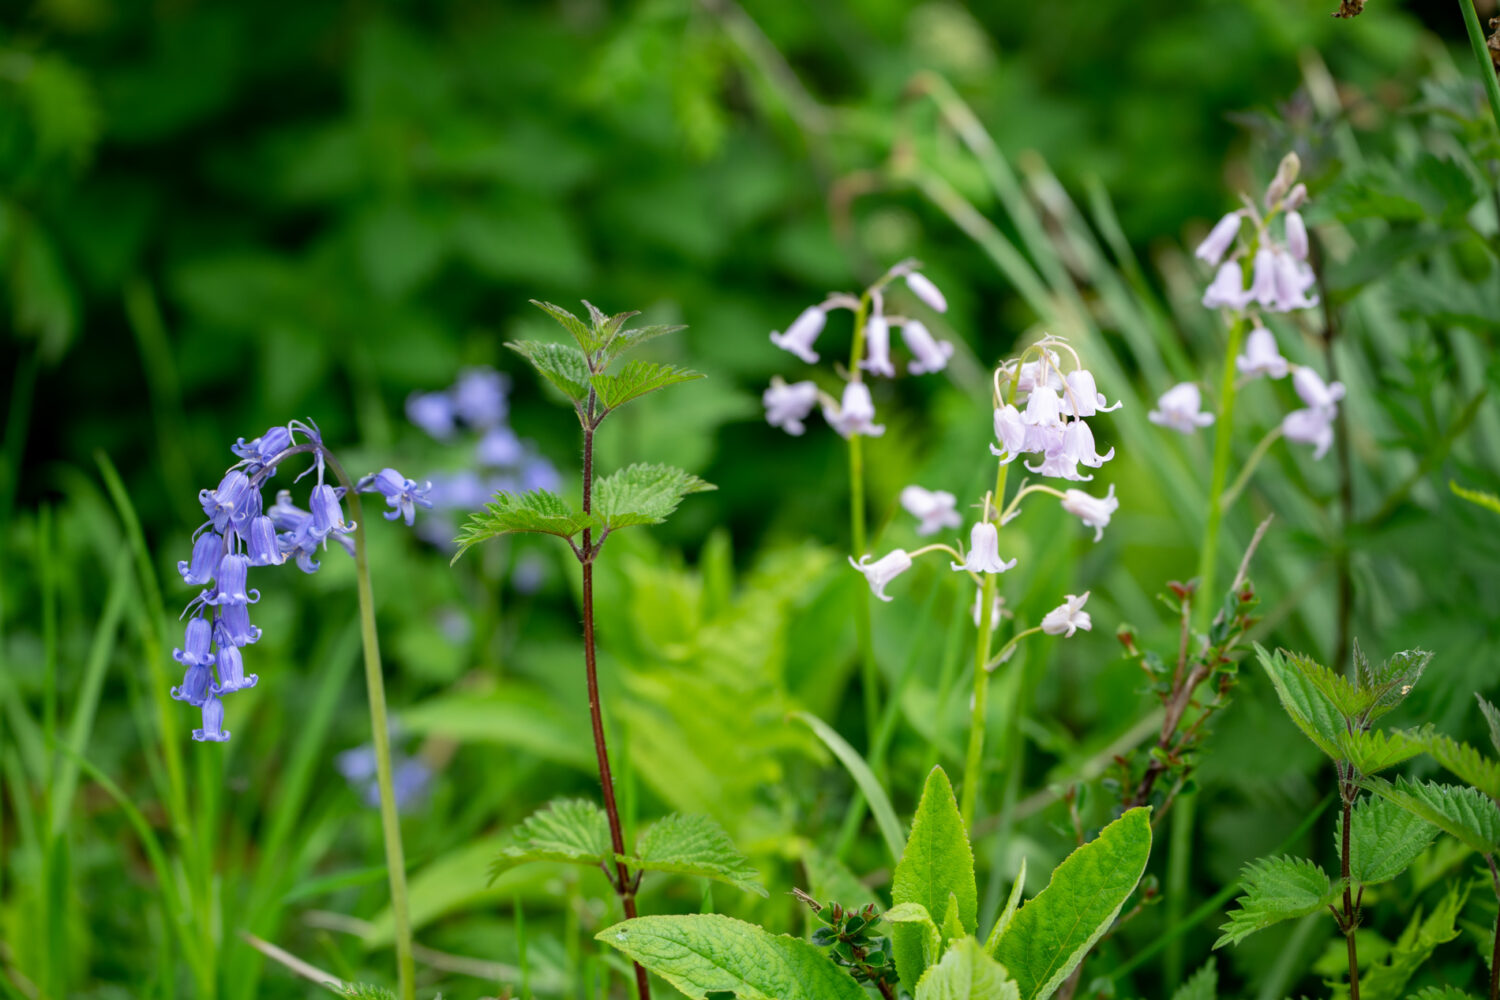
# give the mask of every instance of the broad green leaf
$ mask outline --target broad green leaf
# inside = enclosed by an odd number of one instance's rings
[[[1486,756],[1475,748],[1425,727],[1422,731],[1411,733],[1413,737],[1419,740],[1424,750],[1448,771],[1493,799],[1500,800],[1500,763]]]
[[[1377,796],[1364,796],[1357,801],[1352,810],[1350,837],[1350,879],[1357,884],[1371,885],[1391,880],[1403,872],[1431,843],[1439,831],[1435,826],[1388,800]],[[1335,846],[1341,850],[1342,838],[1342,818],[1341,814],[1335,826]]]
[[[1360,970],[1361,1000],[1400,1000],[1412,976],[1428,961],[1439,946],[1457,938],[1460,932],[1455,925],[1468,895],[1468,885],[1452,887],[1431,913],[1424,918],[1419,909],[1392,948],[1385,961],[1371,968]]]
[[[716,880],[762,896],[769,895],[757,880],[758,873],[737,849],[725,831],[707,816],[671,814],[653,824],[640,834],[636,848],[636,857],[620,856],[620,860],[639,870],[690,875]]]
[[[529,302],[545,312],[561,325],[574,339],[585,354],[591,354],[600,347],[591,328],[568,310],[548,302],[533,299]]]
[[[1486,720],[1492,745],[1496,752],[1500,754],[1500,709],[1480,695],[1476,693],[1476,697],[1479,703],[1482,713]]]
[[[682,325],[651,325],[643,327],[622,330],[609,344],[606,353],[606,358],[613,358],[656,337],[687,329]]]
[[[1010,924],[1019,906],[1025,890],[1027,866],[1026,860],[1023,858],[1005,907],[997,919],[985,943],[985,949],[988,954],[994,954],[998,945],[998,941]]]
[[[1019,984],[1021,1000],[1044,1000],[1052,995],[1114,921],[1141,878],[1150,854],[1152,839],[1149,808],[1135,808],[1104,828],[1096,839],[1076,849],[1054,871],[1046,889],[1020,908],[1000,938],[994,955]]]
[[[636,398],[668,386],[704,377],[701,373],[653,362],[637,360],[626,363],[617,374],[594,374],[590,380],[604,408],[612,410]]]
[[[828,747],[846,768],[868,802],[894,862],[900,863],[905,835],[885,791],[861,756],[833,728],[808,712],[795,712],[790,716],[808,726]]]
[[[1415,781],[1399,778],[1394,784],[1378,778],[1366,779],[1365,786],[1375,793],[1432,824],[1481,854],[1493,853],[1500,844],[1500,808],[1479,790],[1470,787]]]
[[[928,775],[913,821],[911,832],[893,876],[892,897],[894,904],[918,903],[935,918],[947,914],[950,899],[956,899],[957,915],[964,931],[972,930],[977,920],[977,893],[972,850],[949,779],[940,767],[934,767]],[[921,960],[922,943],[915,929],[898,927],[892,930],[893,953],[902,983],[909,991],[914,989],[925,965]]]
[[[893,946],[893,959],[903,983],[909,981],[914,985],[919,981],[924,971],[937,961],[942,951],[942,934],[926,907],[916,901],[895,905],[883,913],[882,918],[890,927]],[[898,942],[904,939],[911,943],[904,949]]]
[[[1450,490],[1459,497],[1469,502],[1498,514],[1500,514],[1500,497],[1490,492],[1469,489],[1459,486],[1454,480],[1450,480]],[[1496,749],[1500,749],[1499,743]]]
[[[1256,649],[1259,661],[1270,677],[1283,707],[1296,725],[1318,748],[1331,758],[1338,759],[1342,756],[1340,739],[1348,731],[1345,722],[1336,705],[1308,675],[1291,663],[1281,649],[1271,654],[1257,644]]]
[[[590,389],[590,374],[588,362],[583,353],[577,349],[566,345],[547,342],[529,341],[508,342],[506,346],[526,358],[538,372],[574,403],[581,403],[587,399]]]
[[[1334,671],[1303,654],[1286,651],[1279,651],[1287,663],[1320,691],[1342,716],[1352,719],[1357,718],[1369,708],[1374,696],[1362,690],[1341,673]],[[1363,657],[1356,640],[1353,653],[1357,662],[1361,662]]]
[[[1360,775],[1369,776],[1417,756],[1423,752],[1424,746],[1420,739],[1408,732],[1375,730],[1346,732],[1339,738],[1340,756],[1349,762]]]
[[[1334,901],[1341,891],[1317,865],[1301,858],[1283,857],[1257,860],[1246,866],[1239,881],[1247,893],[1237,899],[1238,909],[1229,914],[1229,921],[1221,927],[1221,935],[1213,947],[1236,943],[1249,935],[1277,923],[1319,911]]]
[[[988,955],[974,937],[961,937],[950,946],[940,962],[930,967],[918,982],[915,993],[916,1000],[1020,1000],[1019,984],[1009,978],[1005,968]]]
[[[782,935],[774,935],[752,924],[715,914],[677,916],[649,916],[621,922],[598,933],[596,939],[624,953],[687,996],[703,1000],[712,992],[730,992],[740,1000],[867,1000],[863,988],[811,943]]]
[[[667,465],[635,464],[595,481],[593,489],[594,514],[603,526],[611,530],[630,526],[662,523],[675,510],[686,495],[713,490],[717,488],[682,470]]]
[[[572,510],[568,504],[555,494],[539,490],[523,494],[497,493],[493,502],[485,504],[485,510],[472,513],[455,539],[458,549],[453,558],[455,562],[473,545],[508,533],[546,533],[568,538],[597,523],[595,518]]]
[[[940,929],[945,942],[961,939],[967,935],[968,931],[963,924],[958,901],[955,894],[950,892],[943,922]]]
[[[491,879],[518,865],[536,861],[555,861],[594,866],[612,857],[608,820],[603,810],[594,803],[579,799],[554,800],[526,819],[516,831],[515,843],[505,848],[490,866]]]
[[[1216,961],[1211,957],[1198,971],[1181,984],[1172,995],[1171,1000],[1217,1000],[1217,970]]]

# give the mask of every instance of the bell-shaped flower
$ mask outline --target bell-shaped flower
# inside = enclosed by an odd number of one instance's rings
[[[191,664],[186,669],[182,685],[170,689],[169,694],[172,699],[185,702],[196,707],[201,706],[209,695],[212,684],[212,672],[208,664]],[[210,663],[214,659],[210,655]]]
[[[447,440],[454,433],[456,417],[451,399],[446,392],[431,392],[427,393],[414,393],[407,398],[405,408],[408,419],[416,426],[438,440]]]
[[[1263,375],[1276,379],[1284,378],[1288,373],[1290,366],[1286,358],[1280,354],[1274,335],[1266,327],[1256,326],[1248,335],[1243,353],[1236,358],[1236,367],[1242,375],[1253,378]]]
[[[331,485],[319,484],[312,489],[310,503],[312,518],[310,529],[313,538],[319,541],[325,540],[330,533],[345,534],[353,531],[355,526],[344,522],[339,494]]]
[[[255,686],[258,681],[258,676],[253,674],[246,676],[244,672],[242,655],[238,647],[231,645],[221,649],[218,658],[219,682],[211,688],[214,695],[224,695]]]
[[[890,325],[884,316],[877,314],[869,319],[865,332],[866,357],[858,362],[860,368],[885,377],[895,377],[895,370],[890,359]]]
[[[1314,446],[1314,460],[1320,460],[1332,445],[1334,438],[1333,422],[1335,411],[1324,408],[1304,408],[1291,411],[1284,416],[1281,426],[1282,434],[1289,441]]]
[[[275,503],[269,508],[265,510],[265,514],[272,519],[273,524],[280,532],[294,532],[311,522],[311,514],[292,503],[290,490],[282,490],[277,493]]]
[[[1225,215],[1213,228],[1206,239],[1195,249],[1195,257],[1204,261],[1210,266],[1217,266],[1240,231],[1243,219],[1243,210],[1236,210]]]
[[[276,426],[268,429],[263,435],[248,442],[242,436],[231,448],[232,452],[242,459],[253,468],[269,466],[274,458],[293,444],[291,429],[285,426]]]
[[[939,313],[945,313],[948,307],[945,297],[932,281],[922,274],[914,271],[905,275],[905,282],[914,295],[930,308]]]
[[[1093,468],[1098,468],[1114,457],[1115,451],[1113,447],[1106,454],[1098,454],[1091,428],[1084,420],[1073,420],[1068,423],[1064,432],[1063,449],[1071,461]]]
[[[520,438],[513,429],[502,424],[492,427],[485,432],[476,445],[475,452],[476,461],[483,466],[504,468],[519,464],[525,456],[525,449]]]
[[[1242,266],[1238,260],[1230,260],[1220,266],[1214,279],[1206,289],[1202,299],[1202,306],[1211,309],[1217,308],[1242,309],[1254,299],[1254,289],[1244,289]]]
[[[250,566],[264,566],[279,565],[285,561],[285,554],[280,550],[275,526],[271,518],[263,514],[252,519],[247,538],[247,551]]]
[[[1316,275],[1307,263],[1278,248],[1273,255],[1273,271],[1276,305],[1266,304],[1267,309],[1284,312],[1315,307],[1319,304],[1319,296],[1307,294],[1316,285]]]
[[[930,491],[918,485],[909,485],[902,490],[899,498],[901,506],[920,521],[917,531],[918,536],[928,536],[946,528],[956,528],[961,526],[962,518],[956,509],[956,497],[947,491]]]
[[[873,424],[875,412],[869,388],[862,382],[849,382],[845,387],[840,404],[824,403],[823,407],[825,418],[839,434],[847,439],[855,435],[880,436],[885,432],[885,426]]]
[[[1115,487],[1111,484],[1105,497],[1099,498],[1076,489],[1065,490],[1061,503],[1064,510],[1073,515],[1079,517],[1084,526],[1094,528],[1096,532],[1095,541],[1102,539],[1103,530],[1109,523],[1112,513],[1118,509],[1119,503],[1115,496]]]
[[[223,540],[221,535],[210,530],[200,533],[195,541],[190,560],[178,561],[178,569],[185,583],[195,586],[202,586],[210,583],[223,552]]]
[[[223,534],[232,522],[241,524],[252,494],[258,497],[258,491],[252,488],[249,478],[240,469],[231,469],[224,476],[216,489],[200,491],[199,498],[203,511],[212,523],[214,530]]]
[[[1028,424],[1026,428],[1026,437],[1022,452],[1047,455],[1055,453],[1061,454],[1064,445],[1065,433],[1064,424],[1060,421],[1048,424]]]
[[[952,569],[980,573],[1002,573],[1017,565],[1017,560],[1004,561],[998,553],[998,530],[995,524],[988,521],[980,521],[975,524],[971,530],[969,551],[963,563],[950,563]]]
[[[357,485],[359,492],[376,492],[383,496],[391,509],[383,514],[388,521],[403,518],[408,527],[414,524],[416,507],[431,509],[434,505],[428,494],[431,489],[431,482],[419,484],[414,480],[408,479],[393,468],[386,468],[379,473],[362,478]]]
[[[1040,626],[1043,632],[1050,635],[1072,636],[1077,629],[1091,630],[1092,623],[1089,613],[1082,610],[1089,596],[1087,591],[1081,595],[1066,595],[1064,603],[1046,614],[1043,618]]]
[[[1101,412],[1111,412],[1123,406],[1123,401],[1117,400],[1113,406],[1109,406],[1104,395],[1098,391],[1094,376],[1087,369],[1078,369],[1065,376],[1065,386],[1062,392],[1062,402],[1063,412],[1070,415],[1083,418],[1091,417]]]
[[[1021,412],[1012,404],[1007,404],[994,410],[994,430],[1001,447],[990,445],[991,453],[1002,459],[1002,464],[1010,462],[1026,450],[1028,427]]]
[[[1078,471],[1079,457],[1068,445],[1066,430],[1061,432],[1063,440],[1055,446],[1044,452],[1042,461],[1036,464],[1026,463],[1026,468],[1033,473],[1046,477],[1063,479],[1071,481],[1090,481],[1093,477],[1089,475],[1083,475]]]
[[[1273,311],[1279,311],[1280,296],[1277,288],[1275,254],[1270,245],[1263,243],[1256,252],[1253,263],[1252,279],[1249,295],[1250,299]]]
[[[793,322],[786,332],[773,331],[769,336],[772,343],[796,355],[811,365],[819,360],[819,355],[811,348],[826,323],[826,310],[821,306],[812,306],[804,310]]]
[[[946,341],[937,341],[923,323],[915,320],[907,320],[902,327],[903,340],[915,357],[908,364],[908,371],[914,375],[937,372],[945,368],[954,352],[953,344]]]
[[[773,377],[771,385],[763,394],[762,398],[768,423],[796,436],[802,435],[805,430],[804,420],[818,403],[818,389],[813,381],[804,381],[788,384],[778,377]]]
[[[248,604],[226,604],[220,608],[214,630],[214,638],[220,649],[230,646],[241,647],[255,643],[260,637],[263,631],[257,626],[252,626],[249,620]]]
[[[197,741],[216,742],[223,742],[230,739],[230,733],[222,729],[223,717],[224,713],[222,704],[218,698],[210,695],[202,704],[203,727],[193,731],[192,738]]]
[[[857,563],[851,556],[849,560],[851,565],[866,576],[867,581],[874,595],[883,601],[892,601],[892,597],[885,594],[884,588],[893,579],[911,567],[912,561],[906,550],[896,549],[872,563],[869,555],[864,555]]]
[[[211,591],[205,591],[204,603],[218,606],[251,604],[259,600],[259,590],[247,589],[247,573],[250,563],[246,556],[235,553],[228,553],[222,558],[216,572],[216,587]]]
[[[1009,614],[1004,609],[1005,598],[998,593],[993,596],[991,604],[991,623],[992,627]],[[982,597],[983,587],[976,589],[975,599],[971,610],[971,614],[976,628],[980,627],[980,619],[982,607]]]
[[[1293,375],[1293,385],[1298,395],[1308,407],[1327,412],[1330,417],[1336,415],[1337,403],[1344,398],[1345,388],[1341,382],[1325,383],[1314,369],[1304,366],[1299,366]]]
[[[490,367],[476,367],[463,370],[450,391],[454,414],[471,427],[478,429],[484,429],[498,425],[508,414],[509,379],[502,373]]]
[[[1043,348],[1045,359],[1028,362],[1020,365],[1019,371],[1013,374],[1016,379],[1015,389],[1017,393],[1030,393],[1040,386],[1045,386],[1060,392],[1065,385],[1060,369],[1060,356],[1049,348]],[[1014,362],[1010,362],[1006,367],[1007,374],[1011,374]]]
[[[1053,426],[1061,423],[1062,413],[1062,402],[1058,392],[1049,386],[1044,385],[1033,389],[1029,395],[1023,417],[1024,423],[1037,426]]]
[[[172,658],[187,666],[211,666],[216,658],[210,650],[213,637],[213,631],[210,622],[202,616],[196,616],[190,620],[185,628],[184,647],[174,650]]]
[[[1201,412],[1201,394],[1196,384],[1185,382],[1171,388],[1158,399],[1157,408],[1148,413],[1148,419],[1153,423],[1191,435],[1199,428],[1212,424],[1215,418],[1212,413]]]
[[[1300,261],[1306,261],[1309,254],[1309,237],[1305,222],[1300,212],[1294,210],[1286,212],[1285,224],[1286,247],[1291,256]]]

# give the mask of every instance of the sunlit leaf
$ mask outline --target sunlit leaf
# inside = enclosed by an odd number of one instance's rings
[[[1237,943],[1251,934],[1280,922],[1298,918],[1321,910],[1337,899],[1340,889],[1315,863],[1299,858],[1282,857],[1257,860],[1246,866],[1240,880],[1246,894],[1237,899],[1238,908],[1229,914],[1229,921],[1221,927],[1221,936],[1215,943],[1214,948]]]
[[[762,896],[769,895],[758,879],[758,875],[719,825],[706,816],[671,814],[651,825],[640,834],[634,856],[619,856],[631,867],[640,870],[697,876],[719,881]]]
[[[637,464],[595,481],[593,498],[594,514],[603,526],[612,530],[630,526],[661,523],[676,510],[682,499],[689,494],[712,490],[716,487],[682,470],[665,465]]]

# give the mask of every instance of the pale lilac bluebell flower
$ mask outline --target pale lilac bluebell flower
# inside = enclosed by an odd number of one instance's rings
[[[1213,228],[1206,239],[1202,241],[1195,251],[1195,256],[1204,261],[1210,266],[1218,265],[1240,231],[1244,217],[1243,210],[1236,210],[1225,215]]]
[[[1198,386],[1192,383],[1182,383],[1168,390],[1159,398],[1156,409],[1148,412],[1148,419],[1155,424],[1177,430],[1182,433],[1192,435],[1199,428],[1211,425],[1215,420],[1214,414],[1201,411],[1201,395]]]
[[[896,549],[873,563],[868,562],[871,558],[867,553],[857,563],[851,556],[849,560],[851,565],[865,575],[874,595],[883,601],[890,602],[893,598],[884,592],[885,586],[893,579],[910,568],[913,562],[905,550]]]
[[[883,315],[876,314],[870,318],[866,326],[866,357],[859,362],[859,367],[867,371],[887,377],[894,377],[896,373],[890,359],[890,325]]]
[[[998,553],[998,530],[995,524],[988,521],[979,521],[971,529],[969,550],[963,563],[951,563],[951,569],[979,573],[1002,573],[1017,565],[1018,560],[1005,561]]]
[[[1099,413],[1113,412],[1123,406],[1123,401],[1117,400],[1113,406],[1108,405],[1104,394],[1098,391],[1096,380],[1090,371],[1081,368],[1069,373],[1064,379],[1065,387],[1062,399],[1063,413],[1080,418],[1092,417]]]
[[[1287,211],[1285,218],[1286,247],[1288,251],[1295,259],[1305,261],[1308,257],[1310,248],[1308,233],[1305,222],[1300,212],[1296,211]]]
[[[905,275],[905,282],[914,295],[930,308],[939,313],[946,313],[948,306],[944,296],[934,283],[923,274],[914,271]]]
[[[1115,487],[1111,484],[1105,497],[1100,498],[1076,489],[1065,490],[1061,503],[1063,509],[1073,515],[1079,517],[1084,526],[1095,528],[1095,543],[1102,539],[1103,529],[1109,524],[1112,514],[1119,508],[1119,502],[1115,497]]]
[[[885,426],[873,424],[875,412],[869,388],[862,382],[851,382],[846,385],[841,403],[836,404],[831,401],[824,401],[823,409],[826,420],[839,434],[847,439],[855,435],[880,436],[885,432]]]
[[[908,364],[908,370],[913,376],[940,371],[946,367],[955,350],[954,345],[947,341],[937,341],[924,324],[916,320],[907,320],[902,327],[903,341],[915,357]]]
[[[1070,637],[1078,630],[1091,630],[1091,615],[1082,609],[1089,596],[1087,591],[1080,595],[1065,595],[1065,602],[1045,615],[1040,626],[1043,632],[1050,635],[1059,635]]]
[[[1073,420],[1066,425],[1064,432],[1063,450],[1070,460],[1092,468],[1098,468],[1114,457],[1115,450],[1112,446],[1107,453],[1097,454],[1095,441],[1091,429],[1087,423],[1081,420]]]
[[[1007,404],[994,410],[994,429],[996,437],[1003,447],[999,449],[991,443],[990,452],[1002,460],[1002,464],[1008,464],[1026,449],[1028,426],[1021,412],[1013,404]]]
[[[778,376],[773,376],[770,387],[764,392],[762,398],[766,411],[766,419],[771,426],[780,428],[795,436],[801,436],[805,431],[804,421],[818,402],[819,394],[816,384],[809,380],[788,384]]]
[[[1322,410],[1310,408],[1304,408],[1291,411],[1284,416],[1281,425],[1281,430],[1286,439],[1295,443],[1312,445],[1314,449],[1313,458],[1320,461],[1334,442],[1333,416]]]
[[[784,334],[778,331],[773,331],[770,336],[772,343],[796,355],[804,361],[810,364],[816,363],[820,356],[811,348],[826,323],[826,310],[821,306],[812,306],[804,310],[793,322]]]
[[[1243,353],[1236,358],[1236,366],[1241,375],[1254,378],[1263,375],[1276,379],[1284,378],[1290,370],[1289,362],[1280,353],[1273,334],[1263,326],[1256,326],[1248,335]]]
[[[956,509],[956,497],[947,491],[930,491],[918,485],[909,485],[902,490],[899,497],[900,504],[907,512],[919,519],[920,523],[916,530],[919,536],[928,536],[946,528],[956,528],[962,525],[962,518]]]
[[[1238,260],[1231,260],[1220,266],[1214,279],[1206,289],[1202,299],[1202,305],[1206,308],[1227,308],[1235,310],[1244,309],[1254,298],[1254,291],[1244,287],[1244,279],[1242,266]]]

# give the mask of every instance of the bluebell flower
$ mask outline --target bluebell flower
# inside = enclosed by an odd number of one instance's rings
[[[212,685],[213,675],[209,665],[205,664],[194,664],[187,667],[181,687],[170,688],[169,695],[175,700],[184,701],[196,707],[201,706],[209,694]],[[210,656],[209,663],[213,662],[214,657]]]
[[[454,413],[469,426],[478,429],[485,429],[495,426],[505,419],[508,412],[508,399],[509,381],[504,375],[492,368],[480,367],[463,370],[453,388],[451,395]]]
[[[250,565],[258,567],[278,565],[285,561],[286,556],[280,549],[275,525],[271,517],[263,514],[252,519],[247,540],[248,561]]]
[[[452,402],[445,392],[414,393],[406,400],[406,414],[412,423],[436,439],[445,440],[452,436],[455,426],[455,415]]]
[[[221,701],[217,697],[210,695],[202,704],[203,727],[193,731],[192,738],[197,741],[216,742],[224,742],[230,738],[230,733],[222,728],[224,712]]]
[[[373,745],[366,744],[338,754],[335,765],[366,806],[377,809],[381,801]],[[394,752],[392,764],[392,787],[398,811],[406,812],[420,805],[427,795],[433,775],[429,766],[419,758],[409,757]]]
[[[287,426],[276,426],[268,429],[263,435],[247,443],[242,436],[232,448],[232,452],[241,458],[253,470],[269,466],[272,459],[293,445],[293,431]]]
[[[419,484],[415,481],[404,477],[394,468],[386,468],[377,474],[362,478],[357,485],[358,492],[376,492],[382,495],[392,509],[384,514],[386,520],[394,520],[398,517],[403,518],[408,526],[413,525],[417,505],[430,510],[434,504],[427,496],[433,486],[430,482]]]
[[[310,531],[313,537],[320,541],[325,540],[330,533],[347,534],[353,531],[355,526],[344,522],[339,492],[333,487],[325,484],[319,484],[313,488],[310,503],[312,518]]]
[[[178,570],[186,584],[197,586],[202,586],[211,583],[223,550],[223,537],[212,530],[200,533],[195,541],[191,559],[178,562]]]
[[[246,556],[230,552],[221,559],[217,572],[216,588],[203,594],[203,603],[211,605],[243,605],[259,602],[259,591],[247,588],[247,573],[250,563]]]
[[[561,484],[560,477],[555,467],[544,458],[535,457],[523,467],[521,475],[521,490],[525,492],[535,490],[555,491]]]
[[[221,650],[229,646],[242,647],[257,642],[263,631],[249,622],[248,604],[226,604],[220,608],[215,621],[214,641]]]
[[[242,655],[238,647],[231,645],[220,650],[218,654],[218,663],[219,683],[212,688],[213,695],[223,695],[256,686],[259,676],[252,674],[247,677],[244,673]]]
[[[520,438],[511,428],[504,426],[495,426],[488,429],[476,446],[476,461],[483,466],[505,467],[519,464],[525,456],[525,448]]]
[[[210,520],[215,531],[223,533],[244,507],[252,490],[249,478],[240,469],[231,469],[225,475],[216,489],[200,491],[199,499],[205,514]]]

